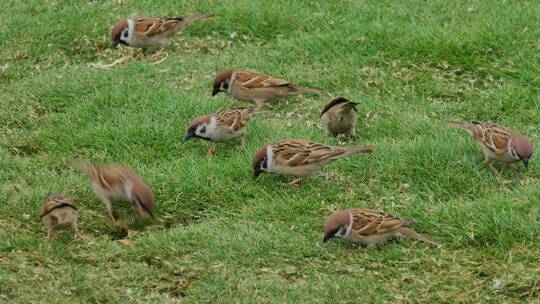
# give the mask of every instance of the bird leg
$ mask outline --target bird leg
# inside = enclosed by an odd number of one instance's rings
[[[297,187],[301,184],[300,183],[304,178],[305,177],[302,177],[298,178],[294,180],[287,184],[289,186]]]
[[[71,226],[74,231],[74,236],[76,240],[83,240],[83,238],[79,231],[76,223],[73,223]]]
[[[116,219],[113,213],[113,210],[111,201],[107,198],[103,199],[102,197],[103,202],[106,206],[107,211],[109,216],[111,219],[113,223],[113,225],[116,225]]]
[[[213,143],[211,147],[208,151],[208,156],[213,156],[215,154],[216,150],[216,143]]]
[[[241,151],[245,150],[245,134],[241,136],[241,141],[240,150],[243,150]]]
[[[151,59],[156,59],[162,55],[163,51],[161,48],[160,50],[159,50],[150,56]]]
[[[356,131],[354,127],[351,127],[351,128],[349,132],[350,137],[354,138],[355,139],[357,138]]]
[[[53,227],[48,227],[47,230],[47,240],[51,240],[54,236],[55,234],[55,229],[51,228]]]
[[[492,173],[498,177],[502,176],[501,175],[499,171],[493,166],[491,160],[489,159],[485,159],[483,163],[487,165],[488,165],[488,166],[492,172]]]
[[[257,101],[255,102],[256,106],[255,110],[258,111],[262,111],[264,108],[264,102],[261,102]]]

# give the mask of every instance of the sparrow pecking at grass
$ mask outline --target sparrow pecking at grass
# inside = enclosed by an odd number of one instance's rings
[[[405,237],[422,241],[434,246],[439,246],[439,244],[431,239],[409,228],[404,227],[412,222],[412,220],[393,216],[380,211],[356,208],[343,210],[336,212],[329,216],[323,228],[324,234],[323,243],[334,237],[338,237],[367,246],[368,250],[379,244],[382,244],[394,237]]]
[[[214,16],[209,13],[202,13],[197,15],[186,18],[182,17],[149,17],[133,19],[124,19],[117,22],[113,27],[111,33],[112,47],[115,48],[120,44],[136,48],[141,48],[144,54],[148,48],[161,47],[167,46],[174,35],[185,26],[196,21]]]
[[[99,166],[91,164],[87,161],[78,159],[71,162],[71,165],[85,173],[89,180],[95,193],[102,201],[105,205],[109,216],[114,224],[116,224],[116,219],[113,213],[113,208],[112,201],[115,200],[130,202],[138,214],[145,219],[152,218],[155,205],[155,197],[149,186],[129,167],[117,165],[109,165]]]
[[[77,226],[78,210],[74,201],[59,194],[51,194],[46,200],[40,210],[40,218],[47,228],[47,239],[53,238],[57,230],[67,227],[71,228],[74,232],[75,239],[82,239]]]
[[[472,134],[484,153],[485,157],[484,163],[489,165],[490,169],[498,176],[501,174],[491,165],[493,160],[499,161],[508,165],[521,160],[526,167],[528,167],[529,161],[532,156],[534,148],[531,142],[525,137],[507,128],[491,123],[474,122],[470,123],[451,121],[447,123],[453,127],[461,128]]]
[[[287,81],[282,79],[276,78],[260,73],[245,71],[238,71],[230,69],[226,69],[217,74],[213,83],[212,97],[221,92],[225,92],[239,100],[254,103],[257,109],[262,109],[266,103],[270,103],[278,99],[293,95],[309,93],[312,94],[321,94],[322,92],[316,89],[306,88],[299,88],[292,85]]]
[[[356,129],[355,131],[358,116],[356,106],[358,103],[353,102],[343,97],[338,97],[331,100],[323,109],[320,115],[320,118],[326,135],[335,137],[340,134],[345,134],[356,138]]]
[[[198,138],[214,142],[208,152],[210,156],[214,154],[216,149],[216,143],[221,142],[226,142],[240,137],[242,141],[241,148],[244,149],[244,139],[246,131],[246,127],[249,121],[256,112],[256,110],[244,108],[236,108],[232,109],[225,109],[211,114],[198,117],[192,120],[186,128],[184,140],[188,140],[191,138]]]
[[[252,163],[255,179],[263,172],[272,173],[280,175],[287,175],[299,177],[288,184],[295,187],[304,178],[321,170],[330,163],[338,159],[351,155],[359,153],[370,153],[374,150],[370,146],[360,147],[340,148],[312,142],[308,140],[299,139],[295,140],[284,140],[274,144],[267,144],[256,152]]]

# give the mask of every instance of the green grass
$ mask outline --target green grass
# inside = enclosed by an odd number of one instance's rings
[[[510,170],[501,166],[504,184],[482,164],[483,154],[467,133],[445,126],[444,120],[479,120],[497,122],[529,136],[538,145],[540,114],[540,5],[534,1],[175,1],[78,1],[5,1],[0,2],[0,122],[0,302],[23,303],[88,302],[92,303],[235,302],[251,303],[422,302],[537,302],[540,295],[540,212],[539,161],[533,157],[529,169]],[[237,142],[219,146],[217,156],[207,159],[208,142],[182,142],[184,127],[193,117],[242,104],[223,94],[211,98],[211,82],[216,72],[226,67],[257,70],[360,102],[357,141],[325,138],[318,124],[318,113],[331,96],[297,96],[275,105],[271,112],[250,122],[245,151],[239,151]],[[157,221],[138,229],[130,245],[115,241],[117,233],[83,175],[65,165],[68,160],[80,156],[99,163],[115,162],[130,165],[151,185],[157,197]],[[251,156],[262,144],[285,138],[306,138],[333,145],[373,145],[376,153],[339,160],[295,189],[279,186],[286,178],[264,174],[254,182],[251,177]],[[416,219],[412,227],[445,245],[439,250],[406,240],[396,240],[369,252],[340,240],[321,245],[324,219],[336,209],[365,206]],[[174,39],[160,63],[139,59],[109,70],[90,68],[90,63],[109,63],[132,52],[125,48],[110,50],[109,29],[117,19],[132,15],[191,15],[206,10],[219,16],[190,26]],[[67,232],[48,243],[37,213],[46,195],[57,191],[74,198],[80,208],[80,228],[86,239],[76,243]],[[127,221],[135,221],[127,204],[119,208]]]

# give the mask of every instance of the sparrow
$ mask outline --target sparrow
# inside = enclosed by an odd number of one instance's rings
[[[115,225],[117,220],[113,214],[112,201],[115,200],[130,202],[139,215],[145,219],[152,218],[155,204],[155,197],[149,186],[129,167],[118,165],[107,165],[101,166],[93,165],[86,161],[81,159],[71,161],[71,165],[80,170],[87,175],[95,193],[102,201],[105,205],[109,216]]]
[[[526,168],[533,153],[533,145],[527,138],[507,128],[491,123],[474,122],[470,123],[452,121],[447,123],[451,126],[464,129],[472,135],[481,147],[484,153],[485,157],[484,163],[488,165],[495,174],[499,176],[500,174],[491,164],[494,159],[508,165],[521,160]]]
[[[40,218],[47,228],[47,239],[51,239],[55,234],[58,229],[65,227],[70,227],[74,232],[75,239],[82,239],[77,226],[78,210],[74,202],[70,199],[58,194],[51,194],[45,201],[40,210]]]
[[[111,32],[112,48],[116,48],[118,44],[123,44],[127,46],[143,49],[143,53],[149,48],[166,46],[174,35],[185,26],[196,21],[207,18],[212,17],[214,14],[206,13],[202,13],[197,15],[186,18],[180,17],[149,17],[134,19],[124,19],[117,22],[113,27]]]
[[[286,80],[276,78],[260,73],[245,71],[238,71],[231,69],[226,69],[217,74],[213,83],[212,97],[221,92],[226,92],[238,100],[254,103],[257,109],[262,109],[265,103],[269,103],[281,98],[292,95],[308,93],[315,94],[321,94],[322,92],[316,89],[306,88],[298,88],[293,86]]]
[[[213,143],[207,154],[212,156],[215,152],[217,142],[225,142],[240,137],[242,141],[241,147],[244,148],[244,138],[246,131],[246,127],[249,121],[256,112],[252,109],[242,108],[235,108],[233,109],[225,109],[211,114],[198,117],[192,120],[186,128],[184,138],[184,140],[188,140],[191,138],[200,138],[204,140],[212,141]]]
[[[371,146],[361,147],[340,148],[312,142],[308,140],[299,139],[297,140],[284,140],[274,144],[268,144],[259,149],[255,155],[252,163],[254,174],[254,179],[258,177],[262,172],[273,173],[280,175],[290,175],[300,177],[289,183],[290,186],[297,186],[302,179],[321,170],[328,164],[336,160],[353,154],[362,153],[371,153],[373,150]]]
[[[346,134],[356,138],[356,132],[355,130],[358,116],[356,106],[358,103],[351,101],[343,97],[338,97],[331,100],[323,109],[320,115],[321,121],[327,136],[336,136],[340,134]]]
[[[336,212],[329,216],[323,228],[324,234],[323,243],[334,237],[338,237],[365,245],[370,249],[379,244],[384,243],[391,238],[396,237],[404,237],[419,240],[435,246],[439,246],[439,244],[431,239],[409,228],[404,227],[413,222],[410,219],[395,217],[386,213],[369,209],[353,208],[355,209],[347,209]]]

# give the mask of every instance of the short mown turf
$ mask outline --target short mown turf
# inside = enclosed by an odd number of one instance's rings
[[[520,163],[515,170],[497,164],[503,175],[499,180],[482,163],[482,152],[467,132],[446,127],[445,120],[478,120],[495,122],[514,129],[531,138],[538,145],[540,114],[540,5],[535,1],[161,1],[0,1],[0,209],[0,303],[111,303],[216,302],[220,303],[513,302],[537,301],[540,296],[540,217],[539,156],[533,157],[527,170]],[[245,150],[239,150],[239,141],[218,146],[216,157],[207,158],[208,142],[182,140],[185,125],[194,117],[225,108],[245,105],[224,94],[211,98],[211,83],[216,72],[227,67],[256,70],[289,80],[295,84],[322,89],[329,94],[295,96],[274,105],[271,110],[250,122]],[[119,204],[120,215],[137,230],[129,241],[118,241],[119,236],[84,176],[65,164],[78,156],[100,163],[120,163],[132,166],[152,187],[157,197],[156,222],[141,226],[127,204]],[[295,189],[279,185],[289,179],[266,174],[252,181],[251,157],[265,143],[287,138],[305,138],[332,145],[374,145],[375,153],[339,160]],[[444,244],[439,250],[402,238],[370,251],[337,239],[322,245],[322,224],[331,211],[351,207],[366,207],[416,219],[412,227]],[[126,55],[134,57],[138,53],[124,47],[110,50],[110,27],[125,16],[188,15],[209,11],[218,16],[189,26],[175,38],[159,59],[136,59],[108,70],[95,68],[91,63],[109,63]],[[42,201],[53,191],[74,198],[80,209],[79,226],[86,240],[74,242],[67,232],[48,242],[38,216]],[[358,140],[325,138],[318,122],[320,109],[333,96],[344,96],[359,103]]]

